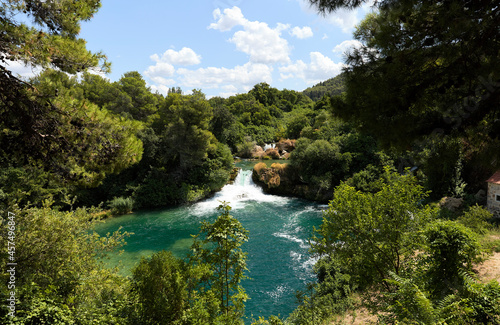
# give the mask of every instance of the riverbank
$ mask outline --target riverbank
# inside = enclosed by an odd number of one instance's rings
[[[201,221],[213,221],[217,215],[216,207],[224,200],[232,207],[231,214],[240,221],[249,232],[249,241],[241,247],[248,255],[247,265],[250,279],[245,280],[242,284],[251,299],[246,302],[246,324],[250,324],[252,319],[262,316],[280,315],[284,318],[298,306],[294,293],[298,290],[304,290],[306,282],[314,281],[312,270],[315,260],[309,255],[307,243],[313,228],[321,225],[323,206],[312,202],[289,197],[281,197],[267,194],[251,180],[253,161],[241,161],[235,165],[242,169],[233,183],[226,186],[212,197],[190,205],[154,210],[143,210],[118,218],[111,218],[96,227],[96,231],[100,234],[112,233],[120,228],[134,234],[127,238],[127,245],[123,247],[123,253],[110,255],[108,267],[120,266],[122,275],[128,275],[136,263],[143,257],[149,256],[155,252],[164,249],[171,251],[177,257],[184,258],[188,253],[193,240],[191,236],[198,234]]]
[[[264,192],[274,195],[295,197],[326,204],[330,201],[333,195],[333,189],[326,187],[322,187],[321,184],[309,184],[302,181],[298,173],[287,163],[272,163],[270,166],[261,162],[254,166],[252,174],[252,178],[254,182],[263,188]]]

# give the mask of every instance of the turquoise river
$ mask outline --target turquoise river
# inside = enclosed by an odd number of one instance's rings
[[[249,280],[244,280],[242,284],[250,298],[246,304],[247,323],[261,316],[279,315],[283,318],[287,317],[297,306],[295,291],[305,289],[305,283],[315,280],[311,270],[314,263],[308,252],[308,242],[313,230],[313,226],[319,226],[322,219],[322,211],[325,206],[294,198],[282,197],[265,194],[251,179],[251,169],[254,163],[244,161],[237,164],[242,169],[233,184],[227,185],[211,198],[189,206],[161,210],[143,211],[107,220],[96,229],[98,233],[103,234],[114,231],[121,227],[123,231],[135,233],[129,237],[121,255],[111,255],[109,261],[110,265],[119,265],[122,274],[129,275],[131,269],[141,258],[163,249],[172,251],[175,255],[182,258],[186,256],[192,241],[191,235],[199,232],[200,222],[204,220],[213,221],[217,216],[216,207],[224,200],[232,207],[231,214],[238,219],[249,232],[249,241],[241,247],[248,253],[247,262]]]

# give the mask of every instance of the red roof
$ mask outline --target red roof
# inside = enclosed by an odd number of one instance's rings
[[[500,171],[498,171],[494,173],[486,182],[491,183],[500,184]]]

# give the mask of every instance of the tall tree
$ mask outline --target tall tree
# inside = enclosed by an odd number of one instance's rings
[[[354,122],[362,129],[377,136],[386,145],[408,150],[415,140],[423,140],[430,136],[460,138],[463,142],[466,156],[479,156],[478,162],[499,166],[500,126],[498,120],[500,97],[500,62],[498,58],[500,47],[500,18],[497,0],[470,1],[466,0],[435,1],[421,0],[409,0],[397,1],[383,0],[375,2],[379,12],[370,15],[356,28],[355,37],[363,44],[359,49],[351,51],[347,58],[346,79],[347,95],[345,101],[338,100],[333,103],[336,113],[346,119]],[[353,8],[367,1],[311,0],[309,2],[325,13],[344,7]]]
[[[35,81],[22,80],[9,71],[8,67],[14,60],[42,68],[55,68],[60,71],[72,74],[93,68],[108,72],[109,66],[103,54],[89,52],[85,47],[85,40],[78,38],[81,22],[89,20],[101,5],[99,0],[23,1],[8,0],[3,2],[0,11],[0,93],[0,163],[4,166],[20,166],[29,165],[50,171],[67,180],[85,182],[89,185],[94,185],[101,179],[104,173],[121,169],[139,160],[142,150],[140,142],[129,133],[130,125],[121,125],[119,120],[96,107],[84,101],[73,93],[59,89],[65,83],[63,74],[50,73],[39,78]],[[23,15],[33,21],[30,25],[14,20]],[[117,162],[124,154],[130,157]],[[57,77],[63,82],[58,84]],[[125,132],[118,130],[125,127]]]
[[[194,166],[202,165],[202,160],[207,157],[208,151],[214,149],[216,140],[212,133],[208,130],[209,126],[209,122],[213,114],[213,110],[206,99],[204,94],[199,91],[194,91],[193,95],[185,96],[174,93],[169,94],[165,101],[165,105],[160,110],[159,117],[155,122],[157,132],[163,136],[163,145],[162,149],[165,163],[173,168],[181,175]]]
[[[137,71],[132,71],[124,74],[117,83],[113,84],[114,91],[117,95],[114,100],[110,101],[107,106],[107,108],[118,113],[121,113],[134,119],[144,121],[157,111],[157,107],[158,102],[156,97],[150,91],[141,75]]]
[[[247,296],[244,290],[240,285],[241,281],[246,278],[245,273],[246,269],[246,255],[241,248],[242,244],[248,240],[248,232],[237,219],[230,215],[231,207],[224,202],[217,208],[221,213],[214,223],[203,222],[201,228],[200,233],[196,238],[195,242],[192,247],[194,261],[204,264],[209,265],[212,273],[209,286],[214,290],[216,297],[219,297],[219,301],[220,309],[225,317],[229,319],[237,319],[243,317],[244,306]]]
[[[328,210],[324,215],[323,221],[312,241],[312,249],[315,254],[340,262],[344,269],[362,289],[375,285],[382,285],[386,291],[391,288],[385,280],[389,278],[390,272],[401,274],[408,269],[418,243],[416,235],[420,228],[434,216],[434,211],[427,207],[422,206],[421,202],[426,196],[421,187],[416,184],[416,179],[410,175],[401,176],[386,169],[385,173],[379,181],[379,191],[375,193],[363,193],[344,183],[337,187]]]

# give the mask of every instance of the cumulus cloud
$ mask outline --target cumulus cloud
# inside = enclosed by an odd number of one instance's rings
[[[358,17],[358,10],[340,9],[325,18],[328,22],[341,28],[343,33],[350,33],[354,28],[360,21]]]
[[[183,65],[181,66],[195,65],[201,63],[201,56],[195,53],[195,51],[190,48],[184,47],[179,51],[177,51],[170,49],[165,51],[161,57],[157,54],[155,54],[150,57],[153,61],[171,64],[172,65]]]
[[[255,63],[264,63],[268,64],[277,63],[285,63],[289,62],[289,55],[291,50],[287,40],[281,37],[283,31],[289,29],[289,25],[279,23],[275,28],[271,28],[267,23],[256,21],[250,21],[243,16],[241,9],[236,7],[226,9],[222,12],[218,9],[214,10],[214,18],[217,22],[210,24],[208,28],[223,31],[228,31],[239,26],[244,30],[237,30],[229,40],[235,45],[237,50],[249,55],[250,62]]]
[[[19,61],[6,61],[5,69],[9,70],[15,75],[23,79],[27,79],[32,78],[40,74],[43,70],[42,68],[28,64],[24,64],[23,62]]]
[[[186,66],[199,64],[201,61],[201,56],[195,53],[192,49],[184,47],[179,51],[177,51],[170,49],[164,52],[161,57],[157,53],[149,57],[156,63],[148,67],[144,74],[157,84],[165,86],[174,85],[176,80],[172,79],[175,74],[175,65]],[[162,91],[162,87],[154,90]]]
[[[279,68],[281,79],[298,78],[303,80],[308,84],[314,84],[336,76],[336,75],[340,74],[344,65],[341,63],[336,63],[319,52],[310,52],[310,62],[306,63],[301,60],[299,60],[292,64]]]
[[[346,40],[348,41],[344,41],[338,45],[334,47],[333,51],[334,53],[343,54],[341,55],[348,53],[353,50],[362,46],[362,43],[356,40]]]
[[[172,84],[172,79],[168,79],[169,77],[173,77],[175,73],[175,68],[172,64],[165,62],[157,61],[155,65],[149,66],[147,70],[143,74],[148,77],[156,83],[166,85]]]
[[[264,81],[265,82],[272,83],[272,67],[265,64],[255,63],[249,62],[243,65],[235,67],[231,69],[222,67],[222,68],[213,67],[201,68],[195,70],[191,70],[183,68],[176,70],[180,78],[180,84],[185,87],[191,88],[212,89],[216,88],[224,90],[227,93],[245,92],[249,90],[256,84]]]
[[[307,26],[306,26],[302,28],[298,27],[294,27],[290,32],[290,34],[300,39],[302,39],[309,38],[313,36],[313,32],[311,28]]]
[[[361,6],[353,10],[343,9],[339,9],[332,13],[326,15],[322,18],[327,22],[337,26],[341,28],[342,32],[347,33],[351,33],[355,27],[363,18],[367,13],[371,11],[374,4],[375,0],[370,0]],[[307,13],[311,14],[313,13],[317,14],[316,7],[310,5],[309,1],[305,0],[298,0],[302,10]]]
[[[246,24],[248,21],[243,15],[240,8],[236,7],[231,8],[226,8],[222,14],[219,8],[218,8],[213,11],[213,18],[218,21],[209,25],[208,29],[214,29],[222,31],[230,31],[233,27]]]

